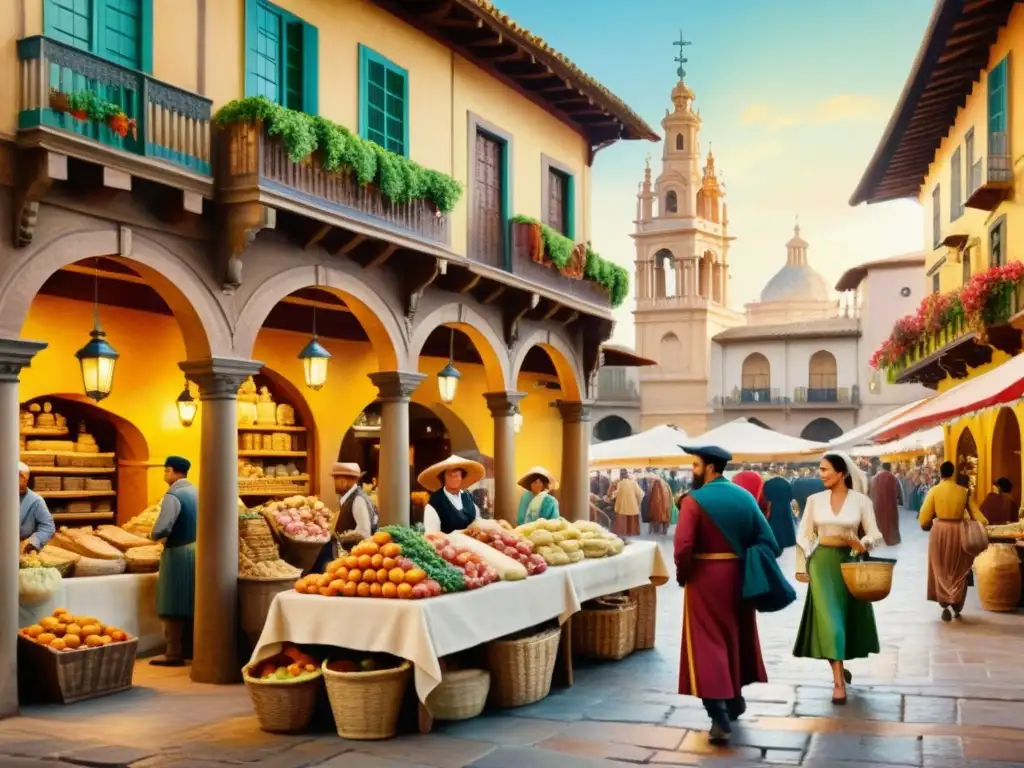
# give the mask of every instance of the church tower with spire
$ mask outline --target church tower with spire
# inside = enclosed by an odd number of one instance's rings
[[[700,143],[701,117],[693,106],[695,95],[685,81],[683,49],[691,43],[679,37],[676,75],[678,79],[670,94],[671,105],[661,123],[664,135],[660,169],[653,181],[649,157],[637,198],[637,218],[634,223],[636,306],[634,317],[637,353],[658,361],[658,365],[640,369],[641,429],[669,423],[696,435],[710,429],[713,369],[711,358],[712,338],[720,332],[744,323],[744,314],[728,308],[729,250],[728,218],[724,187],[717,175],[714,156],[709,151],[702,169]]]

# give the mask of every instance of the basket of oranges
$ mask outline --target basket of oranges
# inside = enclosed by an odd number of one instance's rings
[[[18,667],[19,671],[19,688],[27,698],[66,704],[131,689],[138,640],[119,628],[105,625],[93,617],[72,615],[66,609],[58,608],[53,614],[19,631]]]

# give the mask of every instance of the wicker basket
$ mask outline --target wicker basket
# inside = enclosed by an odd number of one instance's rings
[[[138,642],[137,638],[96,648],[86,648],[63,652],[55,652],[19,635],[18,659],[19,689],[24,692],[31,692],[43,701],[68,704],[131,689]]]
[[[847,589],[854,598],[866,602],[877,602],[888,596],[891,590],[893,570],[896,561],[877,559],[870,559],[861,561],[842,563],[841,568],[842,576]]]
[[[549,693],[561,635],[561,628],[554,628],[521,638],[496,640],[486,644],[486,659],[491,676],[490,701],[496,706],[506,708],[524,706],[545,698]]]
[[[292,733],[305,729],[313,719],[322,679],[322,672],[318,670],[314,677],[297,682],[273,680],[263,680],[251,677],[247,666],[243,671],[243,679],[252,700],[254,709],[261,729],[271,733]]]
[[[238,581],[239,609],[239,627],[254,646],[257,644],[266,621],[270,606],[277,594],[291,589],[295,584],[295,578],[276,579],[260,579],[239,576]]]
[[[480,669],[466,669],[442,673],[442,681],[429,695],[426,702],[427,709],[435,719],[451,721],[465,720],[479,716],[484,710],[490,688],[490,673]]]
[[[976,558],[973,566],[976,579],[978,594],[981,605],[984,610],[996,612],[1016,611],[1021,595],[1021,583],[1020,560],[1013,544],[991,544],[983,553]]]
[[[637,605],[636,618],[636,633],[635,650],[645,650],[654,648],[656,640],[657,596],[656,588],[653,584],[649,584],[629,590],[629,597]]]
[[[594,602],[596,607],[582,610],[573,616],[572,634],[574,654],[601,659],[618,660],[627,656],[635,650],[637,633],[637,604],[627,598],[602,598]]]
[[[411,670],[411,664],[406,660],[394,669],[364,672],[335,672],[328,669],[326,659],[322,668],[328,696],[338,735],[350,740],[379,740],[393,737],[397,730],[397,723]]]
[[[304,572],[309,571],[315,564],[323,548],[328,542],[300,542],[287,537],[273,518],[272,514],[264,509],[263,514],[278,544],[280,557],[291,565],[300,569]],[[334,520],[331,520],[331,527],[333,530]]]

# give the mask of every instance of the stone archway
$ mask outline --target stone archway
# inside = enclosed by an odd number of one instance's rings
[[[992,462],[991,479],[993,483],[1000,477],[1004,477],[1010,481],[1013,487],[1011,494],[1019,507],[1021,496],[1021,435],[1020,426],[1015,412],[1009,407],[1000,408],[994,427],[990,454]]]
[[[629,437],[633,432],[631,425],[623,418],[613,414],[603,418],[594,425],[593,436],[595,442],[601,442]]]
[[[452,303],[438,307],[422,318],[414,328],[409,345],[409,361],[417,361],[429,336],[441,326],[453,328],[468,336],[482,361],[488,387],[492,391],[504,391],[514,388],[514,380],[511,375],[511,363],[498,333],[486,319],[473,308],[461,303]]]
[[[958,482],[966,482],[973,496],[977,488],[979,456],[978,446],[970,426],[965,426],[958,437],[954,462],[956,473],[955,477]]]
[[[843,434],[842,428],[832,420],[824,417],[820,417],[813,420],[805,426],[801,432],[800,437],[804,439],[819,442],[827,442]]]
[[[661,248],[653,255],[654,273],[654,298],[661,298],[681,296],[680,281],[676,271],[680,268],[672,251],[667,248]]]
[[[532,347],[538,346],[546,352],[555,367],[565,400],[578,401],[582,399],[584,378],[572,349],[560,336],[549,331],[536,330],[522,341],[513,360],[511,380],[515,386],[527,355]]]

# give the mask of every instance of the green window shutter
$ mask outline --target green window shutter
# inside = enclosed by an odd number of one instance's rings
[[[303,111],[303,49],[303,23],[288,21],[284,26],[285,33],[284,40],[284,54],[282,58],[284,74],[284,94],[283,105],[290,109]]]
[[[988,99],[989,133],[1004,133],[1007,129],[1008,95],[1007,84],[1007,57],[1002,60],[990,70],[988,78]]]
[[[311,115],[317,115],[319,91],[318,80],[319,63],[318,44],[318,31],[316,27],[303,22],[302,27],[302,68],[303,86],[302,93],[303,111]]]
[[[94,36],[93,21],[93,0],[45,0],[44,9],[44,34],[60,42],[82,50],[91,51],[93,47]]]
[[[154,35],[153,20],[153,0],[140,0],[140,31],[141,43],[139,68],[148,74],[153,74],[153,39]]]
[[[255,2],[255,34],[253,38],[253,90],[246,96],[262,96],[275,103],[284,103],[282,55],[282,19],[277,10],[263,3]]]
[[[390,151],[403,156],[408,156],[409,139],[408,100],[408,72],[365,46],[359,45],[359,57],[360,98],[359,105],[359,132],[362,137],[372,141]]]
[[[257,91],[257,39],[258,35],[257,12],[258,5],[257,0],[245,0],[245,96],[255,96]]]
[[[565,209],[564,215],[565,229],[565,235],[571,239],[575,239],[575,213],[576,209],[575,192],[575,178],[573,174],[565,174],[565,199],[564,203]]]
[[[93,20],[96,33],[93,53],[121,66],[133,69],[143,69],[143,0],[93,0]]]

